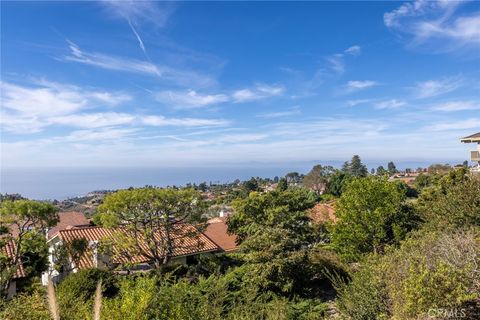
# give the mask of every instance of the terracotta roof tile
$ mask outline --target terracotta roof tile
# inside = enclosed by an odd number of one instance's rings
[[[0,252],[8,257],[8,258],[13,259],[14,257],[15,250],[16,246],[14,241],[8,241],[5,246],[4,246],[0,248]],[[20,262],[13,277],[13,279],[26,277],[26,274],[22,263]]]
[[[330,221],[335,223],[337,220],[337,218],[335,214],[334,202],[330,202],[328,203],[317,203],[309,212],[309,216],[315,224],[316,223],[324,223]]]
[[[174,245],[173,252],[173,257],[189,255],[219,250],[219,247],[212,241],[196,229],[193,225],[187,224],[176,224],[177,229],[172,236]],[[99,241],[110,238],[117,232],[128,233],[124,228],[83,227],[82,227],[65,230],[59,230],[58,235],[62,241],[71,242],[76,239],[85,239],[90,242],[95,241]],[[114,264],[121,263],[145,263],[151,260],[143,254],[133,253],[128,257],[118,257],[112,261]],[[91,247],[80,259],[79,269],[93,267],[93,250]],[[146,241],[140,240],[140,245],[144,251],[148,251],[148,247]],[[160,239],[163,233],[159,231],[154,234],[155,238]]]
[[[208,224],[204,234],[219,246],[222,250],[227,252],[236,250],[237,246],[236,242],[237,238],[235,235],[231,235],[227,233],[228,227],[226,223],[226,218],[217,217],[212,219],[208,221]]]
[[[70,211],[66,212],[58,212],[59,221],[56,226],[48,231],[48,238],[53,237],[58,231],[67,229],[68,227],[72,227],[89,226],[90,222],[82,212]]]

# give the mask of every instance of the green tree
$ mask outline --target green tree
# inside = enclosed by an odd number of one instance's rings
[[[29,200],[15,200],[17,201],[5,200],[0,205],[0,249],[8,243],[12,243],[13,250],[11,258],[0,255],[2,267],[0,274],[0,291],[5,292],[9,286],[12,277],[22,261],[25,258],[29,271],[43,271],[46,267],[46,255],[44,230],[55,225],[58,221],[57,209],[48,203]]]
[[[117,245],[123,244],[130,247],[138,253],[151,260],[156,268],[169,262],[173,253],[174,239],[183,239],[194,238],[198,235],[185,231],[181,224],[187,222],[200,222],[205,209],[204,203],[199,193],[192,189],[174,190],[170,189],[141,188],[129,190],[121,190],[105,197],[103,204],[98,207],[99,220],[105,227],[116,227],[122,225],[127,232],[120,233],[113,239]],[[184,246],[188,246],[188,241],[177,241],[176,246],[182,246],[181,242],[185,242]],[[161,237],[154,236],[155,232],[163,232]],[[142,245],[143,240],[147,245]]]
[[[275,188],[279,191],[284,191],[288,189],[288,184],[286,178],[282,178],[278,181],[277,188]]]
[[[430,175],[421,173],[415,178],[414,183],[415,188],[420,192],[424,189],[432,185],[432,178]]]
[[[252,192],[246,199],[236,200],[232,203],[234,213],[229,217],[228,222],[229,231],[234,233],[242,240],[267,226],[272,227],[276,227],[297,232],[300,234],[306,234],[309,229],[308,223],[309,219],[306,214],[306,210],[313,207],[317,198],[313,193],[303,189],[289,189],[285,191],[280,191],[276,190],[263,194]]]
[[[88,241],[83,238],[81,239],[75,239],[69,242],[63,242],[62,244],[55,247],[52,253],[55,262],[53,268],[60,273],[70,273],[79,266],[80,260],[83,255],[87,250],[89,245]]]
[[[384,175],[389,171],[385,170],[385,169],[381,164],[376,170],[376,174],[379,176],[382,176]]]
[[[408,206],[404,206],[405,192],[395,183],[389,182],[384,178],[369,177],[371,178],[355,179],[349,184],[347,189],[336,203],[336,215],[339,219],[337,223],[329,227],[331,234],[331,244],[343,258],[349,261],[358,260],[363,254],[371,252],[379,253],[383,252],[386,245],[397,243],[415,226],[417,219],[414,211]]]
[[[308,174],[303,177],[302,183],[305,187],[310,189],[316,193],[321,194],[325,189],[328,181],[328,177],[335,171],[333,167],[327,166],[315,165]]]
[[[392,175],[398,172],[398,170],[397,170],[395,165],[393,161],[389,162],[387,166],[388,170],[388,172],[391,176]]]
[[[297,172],[290,172],[285,175],[285,179],[286,178],[288,184],[294,184],[300,182],[301,178],[300,174]]]
[[[419,211],[423,219],[427,224],[428,227],[436,229],[451,228],[456,228],[468,226],[475,226],[480,227],[480,181],[477,177],[464,175],[465,169],[462,168],[452,172],[440,179],[437,185],[429,189],[424,190],[420,196],[417,205]]]
[[[338,170],[329,177],[326,188],[326,193],[329,194],[333,195],[337,197],[341,195],[346,188],[348,184],[353,178],[351,175],[343,171]]]
[[[362,163],[360,158],[358,155],[354,155],[351,160],[350,162],[345,162],[342,169],[345,172],[355,177],[366,177],[368,174],[368,170],[366,166]]]
[[[253,176],[252,178],[248,180],[243,183],[243,187],[245,191],[247,194],[253,191],[259,191],[259,185],[257,179],[256,180]]]

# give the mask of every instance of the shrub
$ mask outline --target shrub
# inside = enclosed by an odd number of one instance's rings
[[[21,294],[8,301],[0,299],[0,319],[9,320],[23,320],[27,319],[46,320],[51,320],[50,313],[44,297],[44,292],[38,289],[29,295],[25,294]]]
[[[340,312],[345,318],[355,320],[389,319],[389,301],[385,283],[380,272],[379,272],[375,263],[367,263],[358,271],[353,274],[350,282],[346,283],[342,278],[335,277],[334,281],[337,291],[337,298],[336,303]]]
[[[87,318],[91,316],[92,312],[92,300],[93,300],[98,282],[102,279],[102,293],[104,297],[112,297],[118,292],[117,282],[113,273],[105,270],[91,268],[79,271],[71,274],[61,282],[57,288],[57,298],[62,319],[70,319]]]

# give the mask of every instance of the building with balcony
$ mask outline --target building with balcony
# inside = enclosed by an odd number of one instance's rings
[[[477,145],[477,150],[471,151],[471,155],[470,160],[475,163],[471,171],[480,172],[480,132],[479,132],[472,135],[462,138],[461,137],[461,142],[466,143],[476,143]]]

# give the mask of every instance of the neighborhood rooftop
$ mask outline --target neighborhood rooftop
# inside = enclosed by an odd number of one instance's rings
[[[67,229],[72,227],[76,227],[89,226],[91,222],[86,217],[84,213],[75,211],[67,211],[65,212],[59,212],[58,217],[59,217],[59,221],[56,226],[55,226],[48,231],[48,238],[52,238],[58,231]]]
[[[16,246],[15,242],[13,240],[6,242],[5,246],[1,246],[0,249],[0,253],[10,259],[14,259],[14,255]],[[27,277],[22,263],[19,263],[16,268],[15,273],[13,277],[15,279]]]
[[[184,223],[176,225],[177,233],[174,237],[173,253],[173,257],[185,256],[207,252],[216,251],[220,249],[216,244],[196,229],[193,225]],[[119,228],[85,227],[68,229],[59,231],[50,241],[54,241],[58,237],[62,242],[70,243],[76,240],[84,239],[90,242],[89,244],[106,239],[112,239],[115,233],[119,231],[125,234],[127,229]],[[137,253],[127,254],[128,255],[117,257],[113,262],[114,264],[119,263],[146,263],[151,260],[147,257]],[[93,252],[94,248],[91,248],[84,253],[79,262],[79,269],[94,267],[94,259]],[[148,252],[148,245],[144,240],[140,240],[140,244]],[[162,236],[162,232],[156,232],[154,236],[158,239]],[[113,250],[116,250],[114,246]]]
[[[473,134],[469,136],[462,138],[461,137],[461,142],[468,143],[476,142],[480,142],[480,132]]]
[[[228,233],[228,227],[226,223],[226,217],[217,217],[209,220],[206,228],[204,232],[205,235],[219,246],[223,251],[228,252],[233,251],[237,249],[237,237],[234,235]]]

